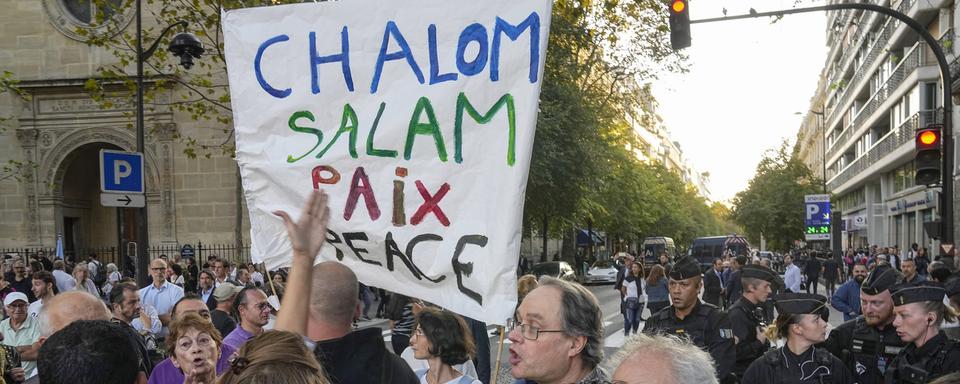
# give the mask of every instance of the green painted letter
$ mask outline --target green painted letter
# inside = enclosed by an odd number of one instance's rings
[[[316,121],[314,115],[308,111],[297,111],[291,115],[288,121],[288,125],[293,131],[298,132],[312,134],[317,137],[317,142],[311,149],[302,155],[295,158],[289,154],[286,161],[289,163],[293,163],[305,157],[315,150],[320,144],[323,138],[323,133],[319,129],[308,127],[297,126],[296,121],[301,118],[306,118],[312,122]]]
[[[515,162],[515,150],[516,120],[514,102],[512,95],[508,93],[503,95],[486,113],[481,115],[468,100],[462,91],[458,96],[456,110],[454,130],[455,150],[455,162],[462,163],[462,135],[463,115],[465,110],[475,122],[482,124],[486,124],[492,119],[503,105],[507,105],[508,134],[507,161],[508,166],[513,166]]]
[[[355,159],[358,157],[356,150],[356,146],[358,125],[358,119],[355,111],[349,104],[345,104],[344,106],[341,124],[339,129],[333,138],[324,149],[317,154],[316,158],[321,158],[332,146],[342,134],[348,132],[349,134],[349,152],[351,157]]]
[[[410,121],[406,140],[404,157],[407,161],[411,158],[413,145],[416,135],[425,134],[433,135],[436,144],[438,155],[441,161],[447,161],[447,155],[440,128],[430,101],[425,97],[421,97],[418,101]],[[421,114],[426,112],[428,122],[422,124],[420,121]]]

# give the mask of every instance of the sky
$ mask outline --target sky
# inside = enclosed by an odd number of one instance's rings
[[[772,25],[770,17],[691,25],[692,46],[683,50],[689,57],[687,74],[663,74],[653,85],[654,95],[660,105],[658,111],[673,140],[678,142],[688,163],[698,172],[710,172],[710,199],[728,203],[737,192],[745,189],[765,151],[777,148],[785,140],[794,143],[804,114],[808,111],[827,52],[825,34],[826,14],[822,12],[788,15]],[[793,7],[794,0],[712,0],[708,1],[691,1],[689,9],[693,20],[723,16],[722,8],[727,8],[728,16],[746,14],[752,6],[758,13]],[[804,6],[821,5],[823,2],[805,2]]]

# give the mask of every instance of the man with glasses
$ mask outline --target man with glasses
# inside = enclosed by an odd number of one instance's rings
[[[165,280],[165,272],[168,265],[161,259],[154,259],[150,264],[150,273],[153,279],[153,283],[139,290],[142,305],[152,307],[157,311],[159,319],[162,325],[161,336],[166,335],[168,327],[171,321],[171,314],[174,304],[184,296],[184,292],[182,288]]]
[[[596,297],[581,285],[545,276],[537,288],[529,293],[517,309],[516,320],[508,320],[509,338],[511,342],[509,353],[512,375],[519,380],[515,384],[575,384],[608,383],[608,375],[599,365],[603,357],[603,329],[602,314]]]
[[[21,292],[14,292],[7,295],[4,299],[4,306],[9,317],[0,323],[0,330],[3,336],[3,344],[15,347],[20,355],[24,376],[28,378],[36,374],[35,370],[40,346],[39,340],[40,332],[38,320],[27,315],[28,300],[26,295]]]
[[[731,374],[736,358],[736,353],[732,327],[727,315],[712,305],[701,302],[698,296],[703,285],[699,262],[689,256],[677,261],[669,276],[669,294],[672,302],[671,306],[666,307],[650,317],[644,328],[644,334],[669,334],[689,339],[692,343],[708,352],[715,362],[715,368],[720,382],[730,382],[734,379]],[[735,277],[739,279],[740,274],[736,273]]]
[[[240,324],[222,340],[224,344],[237,350],[251,338],[262,333],[265,325],[269,322],[271,308],[267,300],[267,295],[261,290],[257,288],[244,288],[236,297],[233,307],[234,311],[233,315],[240,320]]]
[[[25,293],[30,303],[37,299],[33,296],[32,288],[32,280],[26,270],[24,262],[20,260],[13,261],[13,270],[14,274],[10,285],[16,290],[14,291]]]

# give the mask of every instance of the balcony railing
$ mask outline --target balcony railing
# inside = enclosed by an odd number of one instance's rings
[[[842,149],[848,148],[845,144],[850,140],[851,135],[861,127],[867,119],[875,113],[881,105],[885,102],[892,92],[900,86],[905,78],[917,68],[924,65],[925,58],[924,54],[926,45],[922,43],[917,43],[899,63],[886,80],[873,94],[867,102],[857,113],[853,119],[852,122],[834,142],[827,152],[828,159],[833,156]]]
[[[882,29],[877,35],[871,46],[870,51],[857,68],[854,69],[854,76],[844,89],[840,90],[841,94],[835,106],[826,116],[825,122],[832,122],[838,112],[845,110],[843,107],[856,92],[853,92],[864,76],[869,75],[863,69],[868,68],[880,55],[893,33],[902,23],[898,20],[888,17]],[[899,5],[897,10],[902,13],[908,12],[915,2],[915,0],[903,0]],[[847,56],[856,53],[860,44],[855,45],[851,45],[851,49],[845,52],[841,60],[842,68],[846,68],[845,61]],[[838,84],[838,78],[831,79],[831,84]],[[846,71],[837,71],[838,74]],[[835,143],[843,143],[836,140]]]
[[[942,122],[942,110],[928,110],[918,112],[906,120],[896,129],[889,132],[865,153],[855,160],[837,175],[828,181],[828,188],[832,191],[862,172],[869,166],[878,162],[904,144],[915,140],[915,129],[934,123]]]

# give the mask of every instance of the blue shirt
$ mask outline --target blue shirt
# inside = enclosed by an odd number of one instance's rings
[[[844,322],[857,317],[861,313],[860,294],[860,286],[856,281],[851,279],[846,282],[839,287],[832,297],[831,302],[834,308],[843,314]]]
[[[212,295],[214,288],[212,288],[207,291],[201,291],[202,302],[207,303],[209,299],[210,295]]]
[[[163,285],[158,288],[153,283],[139,290],[139,294],[142,304],[151,306],[157,310],[158,315],[166,315],[171,313],[174,305],[178,301],[184,296],[184,292],[182,288],[169,282],[164,281]],[[167,327],[164,325],[162,332],[165,336]]]

